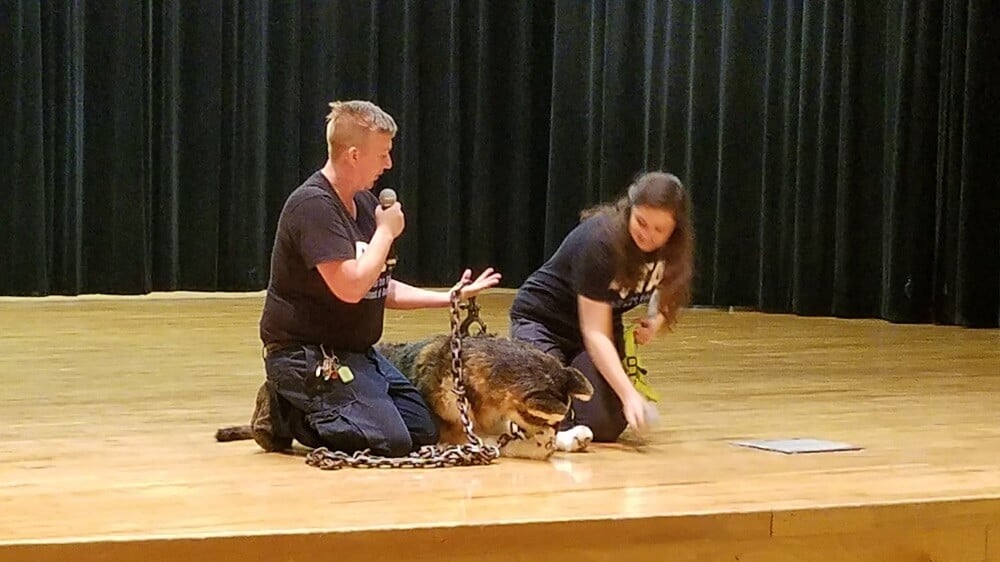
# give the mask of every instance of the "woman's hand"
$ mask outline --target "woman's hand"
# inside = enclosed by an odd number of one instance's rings
[[[646,399],[633,388],[622,398],[623,412],[624,416],[628,424],[635,430],[641,432],[647,427],[646,412]]]
[[[635,328],[635,338],[637,344],[644,345],[649,343],[664,324],[666,318],[659,312],[656,316],[643,318],[637,323],[640,325]]]

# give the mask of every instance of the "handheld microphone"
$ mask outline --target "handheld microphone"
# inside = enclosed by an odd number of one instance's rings
[[[397,202],[397,194],[392,188],[383,188],[379,194],[379,201],[383,209],[389,208]],[[394,242],[390,247],[386,260],[386,267],[390,272],[396,266],[397,258]]]
[[[385,188],[380,192],[379,197],[379,201],[383,208],[387,208],[390,207],[397,202],[397,194],[393,189],[389,188]]]

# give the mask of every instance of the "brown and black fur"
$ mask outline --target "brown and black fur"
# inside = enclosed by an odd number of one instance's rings
[[[462,357],[465,373],[465,385],[475,431],[480,437],[494,439],[509,430],[512,421],[530,437],[526,443],[513,443],[503,451],[506,456],[545,458],[551,454],[558,425],[568,412],[571,398],[587,400],[592,396],[593,387],[577,369],[564,366],[555,358],[523,343],[488,335],[477,335],[462,338]],[[449,336],[441,335],[417,342],[398,344],[380,344],[376,348],[411,381],[440,420],[441,443],[460,444],[468,442],[461,421],[451,370],[452,356]]]
[[[475,335],[462,338],[462,359],[465,372],[465,386],[475,433],[488,442],[495,442],[496,438],[510,430],[510,424],[515,423],[528,437],[513,441],[502,450],[504,456],[530,458],[546,458],[552,454],[558,426],[568,412],[571,399],[589,400],[593,393],[592,385],[578,370],[563,365],[555,358],[521,342],[489,335]],[[451,370],[452,358],[449,335],[440,335],[416,342],[379,344],[375,347],[414,384],[438,419],[442,443],[462,444],[467,442],[460,416]],[[249,426],[219,428],[215,436],[220,442],[252,438]]]

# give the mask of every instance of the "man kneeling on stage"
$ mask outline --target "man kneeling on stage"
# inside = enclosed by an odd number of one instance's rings
[[[385,308],[410,309],[450,306],[449,293],[417,288],[392,279],[387,261],[393,241],[406,226],[399,202],[383,208],[370,190],[381,174],[392,166],[390,153],[397,126],[391,115],[368,101],[331,102],[326,131],[328,158],[325,164],[289,195],[280,214],[271,260],[270,278],[260,324],[260,336],[265,348],[266,381],[259,391],[251,425],[254,440],[268,452],[289,449],[293,438],[309,448],[323,447],[349,453],[365,449],[382,456],[402,456],[438,440],[438,432],[430,409],[411,382],[372,347],[382,335]],[[473,281],[469,270],[463,276],[462,298],[470,298],[499,282],[500,274],[488,269]]]

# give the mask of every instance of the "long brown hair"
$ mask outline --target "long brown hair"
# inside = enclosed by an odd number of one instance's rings
[[[693,272],[693,258],[695,234],[691,217],[692,207],[689,195],[680,180],[672,174],[661,172],[649,172],[638,177],[628,189],[627,194],[613,203],[604,203],[581,212],[581,220],[601,213],[609,218],[609,234],[616,273],[615,280],[622,287],[632,287],[638,284],[643,273],[643,268],[650,257],[637,247],[629,232],[629,221],[633,206],[646,206],[669,211],[673,214],[676,225],[666,244],[655,252],[655,259],[665,261],[664,275],[659,285],[659,311],[666,317],[665,325],[668,329],[676,323],[678,312],[690,303]]]

